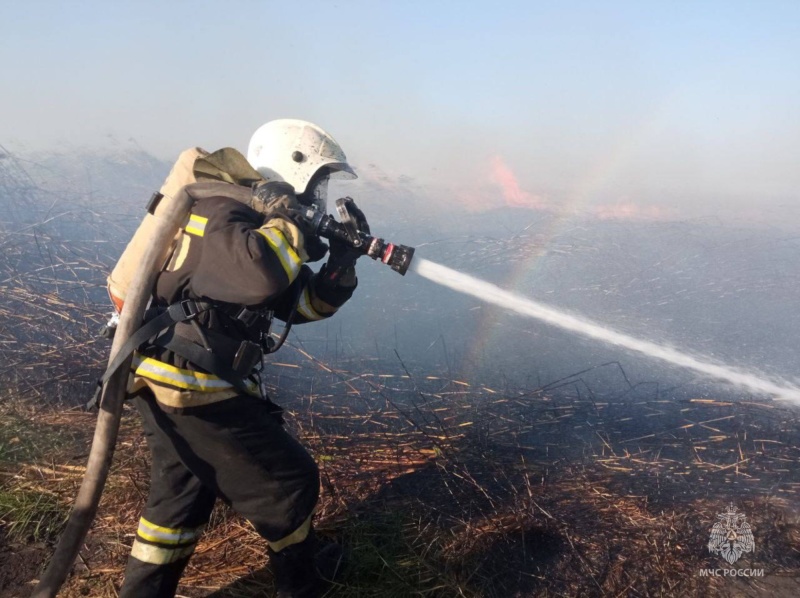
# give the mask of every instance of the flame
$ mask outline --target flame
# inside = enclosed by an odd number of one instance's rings
[[[493,156],[490,161],[490,180],[501,187],[506,205],[513,207],[520,207],[538,210],[542,210],[546,208],[546,203],[542,198],[521,189],[517,179],[513,172],[503,160],[500,156]]]

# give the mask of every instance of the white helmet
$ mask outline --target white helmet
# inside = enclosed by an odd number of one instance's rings
[[[292,185],[298,195],[304,193],[309,182],[317,171],[325,166],[333,177],[350,179],[358,177],[347,162],[345,154],[334,138],[318,126],[306,121],[294,119],[280,119],[268,122],[260,127],[253,135],[249,143],[247,157],[248,161],[261,175],[270,180],[282,180]]]

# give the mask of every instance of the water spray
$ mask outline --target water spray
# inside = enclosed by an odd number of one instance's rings
[[[411,270],[421,276],[438,284],[528,317],[537,319],[551,325],[613,345],[634,351],[679,367],[686,368],[707,376],[730,383],[753,392],[765,394],[800,405],[800,389],[787,383],[778,383],[744,371],[713,363],[709,359],[692,356],[685,351],[638,339],[582,317],[572,315],[539,302],[528,299],[502,289],[495,285],[422,258],[414,260]]]
[[[800,388],[784,382],[776,382],[751,373],[714,363],[709,358],[695,357],[682,350],[639,339],[579,316],[573,315],[536,301],[512,293],[492,284],[423,258],[414,259],[414,248],[387,242],[358,229],[353,214],[358,212],[352,199],[347,197],[337,200],[336,205],[341,222],[337,222],[332,216],[312,212],[308,215],[312,220],[319,236],[344,242],[372,258],[383,262],[402,275],[410,269],[424,278],[451,289],[577,334],[640,353],[649,357],[711,377],[757,393],[765,394],[800,405]]]

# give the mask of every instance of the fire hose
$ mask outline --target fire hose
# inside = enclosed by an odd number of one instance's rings
[[[118,433],[123,403],[127,388],[131,357],[124,366],[119,368],[106,383],[102,390],[100,409],[85,474],[68,522],[49,564],[32,594],[32,598],[54,597],[67,577],[94,518],[110,468]],[[109,357],[109,363],[113,362],[117,354],[126,341],[140,326],[158,273],[162,265],[162,260],[195,200],[183,188],[171,203],[169,212],[158,214],[158,224],[154,232],[153,239],[135,275],[119,321]]]

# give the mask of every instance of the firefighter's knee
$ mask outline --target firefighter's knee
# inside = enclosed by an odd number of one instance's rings
[[[309,520],[316,510],[320,492],[320,474],[318,466],[312,461],[313,467],[309,469],[308,476],[307,488],[302,500],[297,503],[295,510],[295,517],[301,521]]]
[[[302,522],[314,512],[319,498],[320,488],[320,471],[315,461],[307,452],[303,451],[302,459],[298,459],[296,464],[295,475],[292,491],[286,493],[291,494],[293,499],[284,504],[288,511],[285,515],[288,528],[292,531],[302,524]],[[289,490],[288,484],[283,490]]]
[[[287,546],[303,541],[308,534],[319,496],[319,470],[309,457],[310,465],[303,468],[302,476],[298,475],[300,470],[295,469],[292,484],[283,486],[281,492],[274,492],[251,505],[250,513],[239,511],[243,513],[258,532],[276,552]]]
[[[317,466],[313,459],[309,459],[309,464],[304,477],[304,484],[297,494],[293,504],[287,504],[288,510],[285,514],[285,526],[278,543],[284,537],[294,538],[294,541],[290,541],[287,545],[302,541],[307,535],[311,520],[316,510],[320,492],[320,474]],[[272,544],[271,538],[266,539]]]

